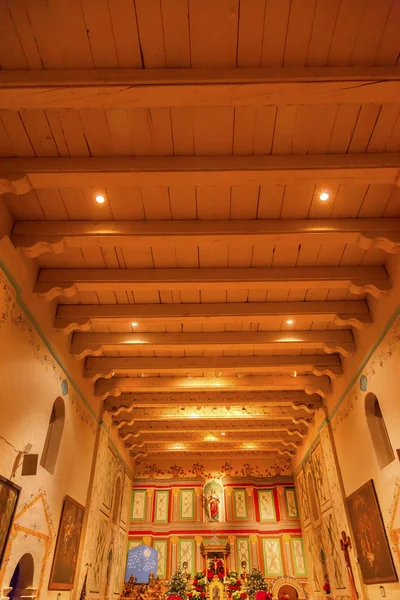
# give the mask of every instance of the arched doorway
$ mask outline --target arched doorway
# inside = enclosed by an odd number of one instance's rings
[[[10,581],[9,588],[11,588],[7,596],[12,600],[18,600],[23,596],[28,596],[35,597],[36,590],[33,590],[34,567],[34,563],[32,555],[27,553],[22,556],[15,569]]]
[[[294,587],[289,584],[287,584],[282,586],[279,590],[278,595],[278,599],[284,598],[286,600],[298,600],[299,596],[297,591]]]
[[[305,600],[308,596],[303,587],[292,577],[284,577],[274,580],[272,586],[272,595],[274,600]]]

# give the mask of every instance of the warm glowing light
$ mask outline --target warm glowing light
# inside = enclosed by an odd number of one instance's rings
[[[186,446],[182,444],[174,444],[169,447],[173,450],[182,450],[186,448]]]
[[[297,372],[295,369],[293,372],[293,376],[296,377],[297,377]]]
[[[322,192],[319,197],[321,201],[327,201],[329,198],[329,193],[325,192]]]
[[[216,374],[215,372],[215,377],[220,378],[222,376],[222,372],[217,372]]]
[[[100,195],[97,195],[95,199],[97,203],[102,204],[106,201],[105,200],[104,196]]]
[[[204,441],[217,441],[217,437],[216,437],[212,435],[207,435],[204,439]]]
[[[138,323],[136,322],[132,322],[131,325],[133,327],[137,327],[138,325]]]
[[[192,379],[192,377],[193,377],[191,373],[188,373],[186,374],[187,378]]]
[[[148,374],[143,372],[141,374],[142,379],[143,378],[147,378],[148,376]]]
[[[292,325],[294,323],[293,319],[287,319],[286,322],[287,325]]]
[[[225,436],[227,434],[224,432],[220,432],[221,437],[222,436]]]
[[[241,446],[245,449],[256,449],[257,447],[257,445],[252,443],[246,443]]]
[[[191,413],[189,416],[188,414],[189,418],[199,418],[199,415],[197,414]]]

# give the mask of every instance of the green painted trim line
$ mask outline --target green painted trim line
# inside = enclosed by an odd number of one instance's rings
[[[301,469],[303,464],[308,458],[310,454],[315,448],[315,446],[319,439],[319,435],[322,430],[332,419],[335,415],[351,389],[361,375],[366,365],[373,355],[377,348],[382,342],[384,338],[400,314],[400,304],[399,304],[369,352],[362,362],[362,363],[357,372],[351,380],[329,416],[322,422],[318,429],[318,433],[316,437],[313,441],[309,449],[293,473],[296,476]]]
[[[364,359],[357,373],[349,383],[341,397],[329,416],[327,421],[330,421],[337,411],[347,395],[362,373],[366,365],[376,350],[378,346],[379,346],[399,315],[400,313],[400,304],[396,309],[384,328],[379,336],[376,341],[372,348]]]
[[[8,280],[15,290],[17,303],[28,319],[52,356],[86,407],[94,420],[97,424],[104,427],[107,432],[109,439],[113,448],[125,466],[126,469],[132,480],[133,478],[133,470],[129,467],[112,440],[110,434],[108,427],[99,419],[77,384],[67,369],[64,367],[62,362],[46,337],[40,326],[22,298],[22,292],[19,285],[7,267],[1,259],[0,261],[0,268],[4,273]]]

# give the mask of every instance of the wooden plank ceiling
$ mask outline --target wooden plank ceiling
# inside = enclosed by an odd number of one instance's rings
[[[71,336],[71,353],[82,361],[83,376],[93,381],[95,394],[102,397],[122,440],[135,459],[211,455],[268,456],[282,462],[295,453],[318,409],[331,390],[331,380],[342,375],[344,360],[357,349],[353,332],[371,324],[368,297],[385,295],[391,286],[385,266],[390,255],[400,249],[400,66],[400,4],[393,0],[174,0],[69,0],[23,0],[1,4],[0,30],[0,191],[15,221],[12,242],[40,267],[35,291],[46,301],[57,298],[56,328]]]

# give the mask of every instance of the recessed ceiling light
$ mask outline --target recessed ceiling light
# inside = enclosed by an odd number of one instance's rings
[[[95,197],[97,203],[102,204],[106,201],[105,200],[104,196],[101,195],[97,195],[96,198]]]
[[[287,319],[286,322],[287,325],[292,325],[294,323],[293,319]]]
[[[296,377],[297,377],[297,372],[295,369],[293,372],[293,376]]]
[[[224,432],[220,432],[221,437],[222,436],[225,436],[227,434]]]
[[[133,327],[137,327],[138,325],[138,323],[136,322],[132,322],[131,325]]]
[[[215,377],[220,378],[222,376],[222,372],[216,372],[215,375]]]
[[[329,193],[325,192],[322,192],[319,197],[321,201],[327,201],[329,198]]]

